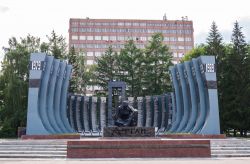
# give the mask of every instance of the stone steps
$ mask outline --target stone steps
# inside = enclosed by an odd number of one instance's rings
[[[211,156],[214,157],[218,158],[233,157],[250,157],[250,140],[244,139],[227,139],[225,140],[211,140]]]
[[[54,140],[0,140],[0,158],[66,158],[67,150],[67,143],[66,141]]]

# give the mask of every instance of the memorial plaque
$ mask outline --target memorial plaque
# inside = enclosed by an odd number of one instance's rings
[[[103,137],[155,137],[155,128],[153,127],[104,127],[103,130]]]

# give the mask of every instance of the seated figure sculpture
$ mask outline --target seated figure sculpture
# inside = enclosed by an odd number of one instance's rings
[[[130,127],[137,126],[137,119],[138,111],[131,106],[130,105],[129,106],[127,101],[123,101],[121,105],[117,108],[114,115],[113,114],[114,123],[116,126],[121,127]]]

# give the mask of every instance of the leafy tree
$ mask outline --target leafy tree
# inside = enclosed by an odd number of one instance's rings
[[[186,54],[181,60],[181,62],[188,61],[192,59],[192,58],[196,58],[202,55],[205,55],[207,53],[206,50],[206,45],[202,44],[201,44],[199,45],[198,45]]]
[[[171,64],[172,66],[172,54],[169,49],[163,42],[164,37],[161,33],[157,33],[153,35],[152,34],[152,38],[149,42],[145,49],[145,57],[143,61],[143,67],[144,73],[143,75],[144,77],[142,82],[145,89],[145,93],[149,95],[154,95],[161,94],[166,91],[170,90],[170,84],[169,73],[168,69]]]
[[[128,92],[129,96],[136,97],[140,95],[142,90],[141,85],[141,80],[142,76],[141,71],[141,60],[143,56],[143,54],[141,50],[137,48],[133,40],[129,40],[125,45],[123,50],[122,48],[119,55],[117,55],[117,67],[119,71],[117,72],[119,75],[121,80],[126,82],[128,88]]]
[[[109,81],[118,80],[116,75],[117,70],[116,63],[116,56],[117,54],[113,51],[112,47],[109,47],[101,57],[97,59],[96,76],[96,82],[98,86],[102,87],[104,91],[107,91],[108,83]]]
[[[1,101],[0,118],[1,125],[0,128],[0,137],[12,137],[16,135],[17,129],[20,126],[25,126],[26,124],[27,105],[28,85],[28,71],[29,59],[30,53],[39,51],[40,47],[40,39],[29,35],[25,38],[21,38],[20,42],[14,37],[9,40],[9,46],[5,54],[2,64],[2,74],[0,78]]]

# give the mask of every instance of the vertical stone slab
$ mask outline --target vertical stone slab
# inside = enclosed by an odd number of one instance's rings
[[[168,118],[167,115],[166,103],[165,98],[166,100],[166,95],[162,95],[160,98],[161,100],[161,110],[162,108],[161,113],[162,113],[161,116],[161,120],[160,129],[166,129],[166,122]]]
[[[60,102],[60,119],[62,123],[62,125],[66,131],[64,132],[68,133],[72,133],[75,132],[71,126],[70,127],[69,121],[67,117],[67,108],[66,110],[67,104],[67,98],[69,83],[70,78],[72,69],[72,65],[69,65],[67,64],[65,69],[63,73],[63,78],[61,91]]]
[[[91,110],[91,114],[92,120],[91,118],[92,124],[92,130],[94,131],[98,131],[99,129],[97,122],[97,97],[92,97],[92,103]]]
[[[54,134],[60,133],[60,129],[57,124],[55,120],[54,101],[56,80],[57,74],[59,67],[60,60],[56,59],[54,59],[51,70],[50,75],[49,85],[47,99],[48,104],[47,107],[48,108],[47,111],[48,118],[51,125],[54,130]]]
[[[90,122],[89,115],[89,108],[88,110],[89,106],[89,97],[85,96],[84,99],[84,111],[83,109],[84,117],[84,128],[85,132],[86,132],[90,131],[90,127],[89,120]]]
[[[77,96],[76,101],[76,120],[77,130],[78,132],[82,132],[82,128],[83,129],[81,125],[80,116],[81,116],[80,113],[81,99],[81,97],[79,96]]]
[[[195,72],[192,72],[192,62],[188,61],[184,62],[185,69],[187,74],[187,78],[189,86],[190,98],[191,100],[190,117],[188,121],[188,123],[185,130],[187,132],[191,132],[194,127],[195,126],[198,115],[198,97],[196,89],[194,80]]]
[[[60,68],[57,73],[57,79],[55,91],[54,100],[55,104],[54,102],[55,118],[57,119],[55,119],[57,124],[60,129],[60,133],[67,133],[67,131],[61,119],[60,111],[61,99],[62,88],[63,78],[65,71],[66,67],[66,63],[61,61],[60,64]]]
[[[39,96],[39,102],[38,110],[40,117],[41,120],[46,130],[51,134],[55,133],[49,121],[47,113],[48,113],[47,109],[48,101],[47,103],[48,86],[50,77],[51,67],[52,69],[53,57],[51,56],[46,56],[46,60],[45,58],[46,63],[44,68],[44,72],[43,77],[41,83],[41,90]]]
[[[78,117],[80,117],[81,131],[82,132],[84,132],[84,110],[83,112],[84,108],[84,96],[81,96],[80,109],[80,116]]]
[[[176,70],[178,68],[174,67],[170,67],[170,71],[173,84],[174,91],[173,95],[174,93],[174,97],[173,101],[174,99],[175,109],[175,119],[173,123],[172,121],[172,125],[169,131],[170,132],[176,132],[178,128],[182,118],[182,96],[181,98],[182,94],[180,90],[179,77],[179,76]]]
[[[100,122],[101,128],[102,130],[105,126],[106,128],[106,97],[101,97],[100,108]]]
[[[75,96],[73,96],[73,95],[69,97],[70,101],[69,99],[69,113],[70,119],[69,117],[70,123],[70,124],[74,129],[74,120],[73,116],[74,118],[73,114],[74,116],[73,111],[73,107]]]
[[[188,95],[188,89],[185,77],[184,70],[184,66],[183,64],[179,64],[178,63],[177,68],[179,75],[180,86],[182,87],[180,87],[182,94],[181,98],[182,96],[183,108],[183,116],[179,126],[177,130],[177,132],[187,132],[185,131],[184,130],[187,125],[187,124],[189,117],[190,109],[189,96],[191,95]]]
[[[143,127],[143,120],[144,116],[143,118],[144,115],[143,110],[144,112],[143,107],[143,97],[137,97],[137,101],[138,111],[138,117],[137,126],[139,127]]]
[[[197,119],[196,124],[193,130],[191,131],[194,133],[200,133],[200,131],[204,125],[206,117],[206,101],[205,88],[201,73],[200,63],[198,59],[192,59],[193,65],[195,70],[196,80],[198,85],[198,89],[200,104],[199,102],[200,108],[199,115]]]
[[[159,128],[158,122],[159,120],[159,115],[158,100],[158,96],[154,96],[153,98],[154,106],[153,104],[154,108],[154,121],[153,126]]]
[[[30,57],[29,74],[29,87],[28,100],[27,119],[27,128],[26,133],[27,135],[44,134],[49,134],[49,131],[47,131],[43,124],[39,115],[39,110],[38,106],[39,102],[39,96],[41,89],[41,80],[44,73],[44,69],[46,54],[44,53],[32,53]]]
[[[152,117],[151,102],[151,96],[147,96],[145,97],[146,99],[146,127],[151,127],[152,125]]]
[[[204,74],[203,72],[205,86],[206,92],[206,98],[208,102],[207,105],[207,114],[205,122],[200,132],[202,134],[220,134],[220,128],[219,113],[218,100],[217,85],[216,72],[215,57],[213,56],[202,56],[201,58],[200,56],[201,63],[203,64]]]

